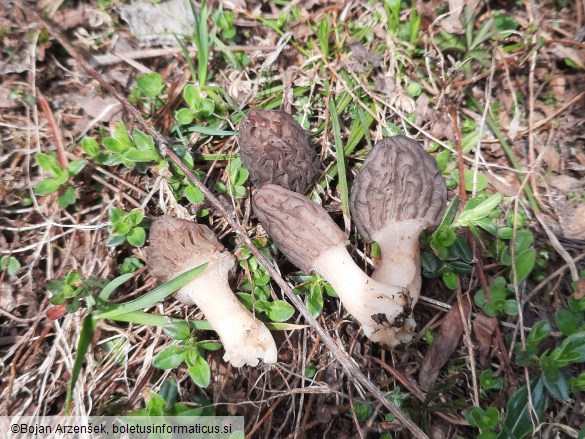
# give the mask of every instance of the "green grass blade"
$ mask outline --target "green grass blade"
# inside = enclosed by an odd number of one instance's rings
[[[102,301],[107,302],[111,294],[121,285],[134,276],[134,273],[128,273],[118,277],[114,279],[105,286],[102,290],[99,295],[99,299],[104,300]]]
[[[169,323],[176,323],[183,322],[186,320],[166,316],[158,314],[154,314],[140,311],[134,311],[128,313],[112,317],[111,320],[152,326],[163,326]],[[204,330],[212,330],[210,324],[205,320],[189,320],[190,327],[193,329]]]
[[[96,325],[96,322],[91,313],[84,318],[78,342],[76,354],[66,395],[65,412],[68,416],[70,412],[73,393],[79,375],[87,352],[91,343]]]
[[[193,125],[195,126],[189,126],[189,131],[192,131],[211,136],[232,136],[237,134],[237,132],[212,128],[208,127],[200,126]]]
[[[363,136],[365,136],[368,146],[369,150],[371,150],[373,146],[369,128],[373,120],[371,116],[366,114],[362,107],[358,107],[357,110],[361,126],[360,128],[363,130]],[[347,150],[349,145],[346,145],[346,155],[348,152]],[[361,135],[360,138],[361,140]]]
[[[204,87],[206,83],[208,71],[209,45],[209,39],[208,26],[207,22],[209,14],[206,2],[203,0],[198,12],[196,10],[193,2],[190,1],[194,18],[194,30],[193,37],[198,50],[197,58],[198,64],[198,79],[200,87]]]
[[[128,313],[113,317],[111,320],[153,326],[164,326],[165,324],[172,323],[184,322],[185,320],[178,318],[171,317],[139,311],[135,311]],[[302,325],[287,323],[277,323],[272,322],[264,324],[271,330],[295,330],[307,328],[309,325]],[[188,323],[192,329],[203,330],[213,330],[207,320],[189,320]]]
[[[114,304],[107,307],[102,311],[94,313],[94,319],[112,319],[115,317],[152,306],[161,301],[200,275],[207,267],[209,263],[205,263],[180,275],[172,280],[162,285],[148,293],[134,300],[120,304]]]
[[[196,81],[197,77],[197,76],[192,58],[187,48],[182,41],[174,32],[173,35],[178,44],[189,67],[191,73],[192,81]]]
[[[329,100],[329,108],[330,118],[332,122],[336,154],[336,159],[338,171],[338,178],[341,200],[341,205],[344,218],[345,228],[347,232],[350,226],[349,201],[349,193],[345,161],[345,154],[342,141],[338,113],[334,98],[332,96]]]

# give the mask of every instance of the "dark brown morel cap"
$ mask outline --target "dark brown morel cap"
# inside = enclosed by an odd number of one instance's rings
[[[313,270],[313,264],[316,258],[323,252],[337,245],[345,245],[346,237],[322,207],[312,202],[304,196],[275,185],[270,184],[264,186],[253,195],[253,204],[254,212],[263,227],[285,256],[294,264],[307,274]]]
[[[256,187],[261,187],[266,184],[276,184],[295,192],[304,193],[313,185],[318,175],[319,165],[316,152],[310,143],[308,135],[289,113],[278,110],[250,110],[246,118],[239,125],[239,138],[240,154],[242,162],[249,172],[251,180]]]
[[[427,153],[419,142],[404,136],[394,136],[377,142],[367,156],[353,183],[350,196],[350,208],[358,231],[367,242],[372,242],[376,233],[385,228],[392,222],[420,221],[421,230],[436,227],[439,223],[446,204],[447,192],[445,181],[438,168],[435,159]]]

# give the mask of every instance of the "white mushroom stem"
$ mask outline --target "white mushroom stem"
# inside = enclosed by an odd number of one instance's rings
[[[348,312],[362,324],[365,335],[373,341],[393,347],[403,341],[396,335],[410,313],[409,299],[406,290],[383,284],[367,276],[355,263],[343,245],[337,245],[322,252],[313,263],[313,269],[322,275],[330,283]]]
[[[382,259],[372,275],[373,279],[385,284],[408,289],[411,300],[411,306],[415,305],[420,295],[421,281],[420,249],[418,238],[422,229],[420,221],[403,221],[388,225],[373,235],[374,240],[379,244],[382,255]]]
[[[203,313],[211,326],[218,333],[225,350],[224,360],[229,362],[236,367],[240,367],[246,364],[254,366],[258,364],[258,357],[266,363],[275,363],[277,359],[277,349],[271,334],[264,324],[253,316],[251,312],[238,300],[229,287],[226,276],[221,275],[220,261],[211,261],[208,267],[203,274],[177,292],[177,299],[184,303],[197,305]]]

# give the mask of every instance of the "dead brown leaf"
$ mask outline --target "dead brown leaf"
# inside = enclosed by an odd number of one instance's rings
[[[492,344],[493,336],[497,326],[497,321],[494,317],[489,317],[483,314],[479,314],[474,320],[473,325],[473,333],[478,344],[479,358],[479,363],[482,368],[485,367],[489,358],[489,352]]]
[[[93,118],[97,118],[103,122],[110,122],[119,118],[121,110],[121,104],[115,99],[110,97],[106,98],[103,98],[99,96],[84,96],[80,97],[74,98],[75,103],[88,115]]]
[[[585,186],[585,182],[573,177],[566,175],[550,175],[548,180],[550,185],[555,188],[565,193],[570,192],[576,190]]]
[[[553,44],[550,50],[551,53],[560,59],[568,59],[577,65],[581,69],[585,69],[585,50],[579,50],[574,48],[559,44]]]
[[[440,370],[448,360],[459,345],[464,329],[459,307],[456,303],[443,319],[440,330],[424,359],[419,374],[419,383],[422,389],[426,391],[430,390],[434,386]],[[467,300],[463,300],[462,305],[464,317],[467,318],[470,312],[471,306]]]
[[[584,296],[585,298],[585,278],[580,278],[577,284],[574,295],[576,300],[581,300]]]
[[[454,130],[453,129],[453,124],[447,112],[439,112],[439,113],[436,119],[432,124],[431,134],[438,139],[441,140],[445,139],[453,141],[455,138]]]
[[[560,223],[563,231],[563,235],[567,238],[579,240],[585,240],[585,204],[576,205],[566,202],[564,208],[558,210]]]

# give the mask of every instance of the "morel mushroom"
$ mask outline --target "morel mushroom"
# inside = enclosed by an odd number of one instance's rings
[[[373,279],[392,286],[405,288],[409,291],[412,307],[417,302],[421,288],[419,236],[422,230],[436,227],[439,223],[446,204],[447,192],[445,182],[433,157],[425,151],[420,143],[404,136],[395,136],[378,141],[367,156],[353,183],[350,196],[350,208],[358,231],[367,243],[375,241],[379,244],[382,254],[382,261],[372,275]]]
[[[318,175],[319,166],[316,151],[312,146],[306,133],[291,115],[283,111],[250,110],[246,118],[239,125],[239,136],[240,156],[243,164],[249,171],[251,180],[258,188],[270,183],[279,185],[295,192],[304,193],[311,187]]]
[[[198,306],[204,314],[212,328],[217,332],[225,349],[224,360],[237,367],[247,364],[254,366],[258,364],[258,357],[266,363],[275,363],[277,358],[277,349],[272,335],[263,323],[255,318],[236,297],[231,290],[228,283],[228,274],[235,264],[235,258],[222,246],[208,227],[184,220],[178,219],[165,215],[155,220],[150,228],[150,246],[147,251],[148,266],[151,274],[161,282],[166,282],[186,271],[207,262],[210,263],[203,273],[176,293],[176,298],[184,304]]]
[[[391,287],[369,278],[353,261],[345,246],[346,237],[322,207],[312,202],[305,197],[276,185],[269,184],[262,187],[253,195],[253,205],[255,214],[266,231],[287,258],[306,273],[315,272],[322,274],[337,293],[348,312],[361,323],[366,336],[372,340],[393,347],[403,341],[397,336],[410,312],[409,296],[406,289]]]

